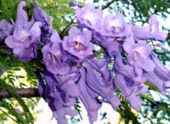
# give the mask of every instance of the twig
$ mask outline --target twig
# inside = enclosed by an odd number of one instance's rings
[[[170,40],[170,33],[168,33],[167,40]]]
[[[70,27],[74,22],[74,19],[71,19],[71,20],[65,27],[60,34],[62,36],[62,38],[69,29]]]
[[[33,97],[40,97],[40,95],[37,88],[17,88],[16,91],[16,95],[20,97],[30,98]],[[7,90],[4,89],[0,90],[0,99],[8,98],[15,97]]]
[[[112,3],[116,1],[117,0],[112,0],[109,2],[104,6],[102,6],[102,8],[103,10],[109,7]]]

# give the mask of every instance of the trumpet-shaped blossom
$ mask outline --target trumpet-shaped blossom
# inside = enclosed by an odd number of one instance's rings
[[[52,34],[53,30],[52,25],[52,19],[53,21],[52,17],[48,16],[45,12],[45,11],[40,8],[37,2],[34,6],[33,12],[33,16],[35,21],[38,21],[42,23],[41,30],[41,41],[42,43],[46,43],[50,42],[50,38]]]
[[[126,31],[125,27],[126,29],[124,18],[123,20],[123,16],[119,15],[112,16],[108,15],[109,16],[105,16],[102,20],[101,24],[101,28],[100,28],[101,30],[99,31],[102,36],[113,37],[115,38],[120,37],[124,37],[126,36],[128,32],[126,32]]]
[[[113,92],[115,89],[113,82],[114,84],[111,74],[112,73],[108,70],[107,63],[108,65],[107,61],[103,60],[100,60],[94,59],[90,61],[87,61],[89,62],[83,64],[86,69],[86,82],[89,87],[90,88],[100,96],[105,100],[103,101],[110,103],[114,109],[115,108],[118,107],[118,106],[120,103],[118,99],[113,93]],[[117,102],[114,102],[115,101]]]
[[[5,20],[1,20],[0,23],[0,41],[2,41],[8,36],[12,33],[13,27],[13,25]]]
[[[149,20],[149,24],[148,25],[144,27],[136,26],[135,25],[133,26],[134,36],[136,39],[145,40],[151,39],[163,41],[166,40],[168,34],[160,31],[159,23],[157,19],[156,15],[152,15]]]
[[[62,43],[63,49],[72,55],[76,57],[81,60],[82,60],[93,54],[93,45],[90,41],[92,40],[92,35],[91,31],[90,31],[87,29],[83,28],[82,30],[75,27],[72,27],[69,31],[69,35],[65,37],[64,36],[64,41]]]
[[[41,24],[40,22],[30,21],[29,22],[28,17],[24,9],[25,5],[25,2],[23,1],[21,1],[18,6],[17,12],[17,16],[15,24],[13,33],[6,38],[5,42],[8,47],[12,49],[14,54],[20,59],[24,61],[30,60],[36,56],[36,45],[40,38],[41,31],[40,30]]]
[[[47,71],[46,71],[44,75],[44,76],[45,77],[40,77],[40,79],[44,78],[42,79],[44,80],[40,80],[39,89],[40,95],[42,95],[47,102],[48,102],[49,106],[53,112],[54,117],[57,119],[59,124],[67,124],[66,114],[67,115],[73,116],[77,114],[75,110],[72,108],[74,108],[75,100],[76,102],[75,97],[79,95],[80,94],[75,93],[77,89],[75,82],[77,78],[72,79],[74,78],[72,77],[76,75],[72,75],[71,78],[67,76],[66,79],[60,80],[59,77],[56,77],[52,74]],[[63,81],[65,82],[62,82]]]
[[[153,71],[155,67],[155,65],[153,61],[152,61],[150,57],[151,53],[151,49],[152,50],[150,46],[147,44],[143,44],[137,43],[139,44],[134,44],[134,45],[130,51],[128,51],[128,60],[130,64],[134,65],[143,69],[146,71]]]
[[[95,9],[93,5],[88,4],[86,5],[85,6],[81,8],[77,8],[75,12],[76,14],[76,18],[78,22],[80,25],[80,26],[88,28],[95,30],[99,28],[100,22],[103,15],[102,11],[99,9]]]
[[[153,61],[156,66],[154,70],[154,71],[158,77],[160,77],[162,80],[166,81],[170,80],[170,70],[165,67],[162,63],[160,63],[159,59],[153,55],[152,56]]]
[[[59,74],[63,75],[64,74],[68,74],[70,70],[70,68],[68,64],[67,62],[66,64],[67,58],[67,56],[64,56],[63,49],[62,51],[61,45],[62,41],[59,36],[57,32],[53,32],[53,33],[50,39],[50,42],[44,46],[42,50],[43,56],[43,60],[46,66],[47,70],[54,74]]]
[[[85,69],[82,68],[80,71],[81,75],[81,77],[78,84],[80,91],[80,98],[86,108],[86,110],[87,110],[90,123],[93,123],[97,118],[97,113],[99,109],[101,106],[101,104],[97,101],[95,97],[91,96],[88,91],[88,87],[85,80],[86,80],[86,74]],[[94,95],[94,92],[93,93]],[[97,95],[96,96],[97,98]]]

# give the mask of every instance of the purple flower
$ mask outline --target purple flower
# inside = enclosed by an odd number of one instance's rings
[[[8,36],[12,33],[13,27],[13,25],[5,20],[1,20],[0,23],[0,41],[2,41]]]
[[[43,60],[46,66],[47,70],[54,74],[59,74],[63,75],[64,74],[68,74],[70,72],[70,68],[66,61],[67,61],[67,55],[66,57],[63,53],[63,51],[61,47],[61,42],[62,42],[57,32],[53,32],[53,33],[50,40],[52,42],[50,42],[44,46],[42,50],[43,56]]]
[[[120,88],[121,91],[123,95],[127,97],[128,96],[133,92],[131,90],[129,86],[128,88],[128,83],[131,83],[126,81],[128,80],[125,79],[128,79],[123,76],[124,75],[119,74],[116,74],[115,81],[117,87]]]
[[[148,76],[148,80],[150,80],[150,82],[154,84],[158,87],[161,92],[164,93],[166,90],[167,89],[169,88],[170,80],[170,70],[165,67],[159,60],[156,55],[152,54],[152,58],[155,65],[154,72],[148,75],[150,75],[151,75],[150,77]],[[152,78],[154,76],[156,76],[155,81],[154,83],[153,81],[153,80],[149,78]],[[156,85],[155,83],[157,83]]]
[[[72,55],[76,57],[81,60],[82,60],[93,54],[93,44],[90,42],[92,37],[91,31],[90,31],[86,29],[85,28],[81,30],[75,27],[72,27],[69,31],[69,35],[64,37],[64,41],[62,43],[63,49]]]
[[[113,93],[115,89],[113,82],[113,77],[112,79],[111,73],[108,69],[107,64],[109,63],[105,60],[101,60],[93,59],[88,61],[84,63],[83,64],[84,68],[85,66],[86,72],[86,84],[90,90],[99,96],[100,96],[105,100],[103,101],[110,103],[114,109],[115,108],[119,106],[120,102],[117,96],[116,97]]]
[[[154,71],[157,75],[159,77],[163,80],[167,81],[170,80],[170,70],[165,67],[160,61],[157,57],[153,57],[153,60],[156,66],[154,70]]]
[[[155,65],[153,61],[152,61],[150,57],[152,49],[151,48],[148,44],[144,43],[137,43],[139,44],[134,44],[130,50],[129,48],[128,55],[128,61],[131,65],[136,66],[145,70],[146,71],[153,71],[155,67]]]
[[[134,36],[136,39],[145,40],[151,39],[163,41],[166,40],[167,36],[167,33],[161,32],[159,28],[159,23],[157,19],[156,15],[152,15],[149,20],[149,25],[145,26],[146,27],[136,26],[134,24],[133,28]]]
[[[123,16],[119,15],[112,16],[108,15],[109,16],[105,16],[102,20],[101,24],[101,28],[100,28],[101,30],[99,31],[102,36],[114,37],[115,38],[120,37],[120,38],[124,37],[129,33],[127,32],[126,31],[126,24],[123,18]]]
[[[139,111],[142,104],[142,101],[139,96],[135,95],[136,94],[131,94],[131,95],[127,97],[127,99],[130,103],[133,108],[138,111]]]
[[[88,112],[88,116],[90,121],[90,123],[92,123],[97,120],[97,113],[99,109],[101,106],[101,104],[95,99],[97,98],[95,98],[89,94],[88,89],[88,88],[85,81],[86,79],[86,73],[84,68],[80,68],[82,69],[80,70],[81,76],[78,84],[80,91],[80,98],[82,102],[86,108],[87,112]]]
[[[100,27],[99,29],[94,32],[93,33],[93,38],[98,42],[96,43],[102,46],[102,47],[106,49],[107,53],[111,56],[116,52],[118,52],[120,48],[120,44],[122,44],[122,42],[128,42],[125,40],[129,40],[129,42],[132,42],[132,33],[131,26],[128,24],[126,24],[122,16],[117,14],[118,15],[113,16],[109,16],[109,15],[104,17],[99,25]],[[127,45],[129,47],[129,43],[126,43]]]
[[[105,38],[107,37],[104,38],[103,36],[102,40],[101,38],[99,43],[104,49],[105,47],[106,52],[110,55],[108,56],[113,56],[114,53],[118,52],[120,48],[119,49],[120,45],[117,41],[115,41],[111,38]]]
[[[17,13],[17,17],[15,25],[13,34],[7,37],[5,41],[6,45],[11,48],[13,49],[13,53],[20,59],[24,61],[30,60],[36,56],[36,45],[40,38],[41,30],[40,32],[41,23],[39,22],[30,21],[29,23],[27,15],[24,9],[25,5],[25,2],[23,1],[21,1],[18,6]]]
[[[95,29],[98,28],[98,27],[100,23],[98,22],[101,22],[101,19],[103,15],[102,16],[102,11],[99,9],[95,9],[93,5],[88,4],[86,5],[85,6],[81,8],[77,8],[76,11],[76,18],[78,22],[80,25],[80,26],[84,26],[91,29]]]
[[[66,114],[67,115],[73,116],[77,114],[75,110],[71,108],[74,108],[75,100],[76,102],[75,97],[76,97],[80,94],[75,94],[77,88],[76,87],[75,82],[74,84],[76,78],[74,77],[78,75],[67,75],[67,77],[66,78],[62,77],[57,77],[50,73],[46,71],[44,74],[43,80],[40,81],[39,87],[39,91],[41,95],[46,101],[53,112],[54,117],[56,118],[59,124],[67,124]],[[60,78],[63,78],[61,81]]]
[[[150,73],[145,73],[144,75],[146,79],[146,81],[147,81],[152,84],[158,88],[160,92],[164,92],[165,90],[165,86],[164,88],[165,84],[164,86],[165,81],[160,79],[154,72],[148,72]]]
[[[130,103],[133,108],[139,111],[139,110],[141,106],[141,98],[140,100],[139,95],[146,93],[148,90],[144,85],[140,84],[136,84],[135,82],[120,74],[116,74],[116,78],[115,82],[118,89],[119,88],[121,91],[123,96],[125,96],[125,97]]]
[[[52,19],[53,21],[52,17],[51,17],[45,13],[45,11],[41,9],[39,5],[36,3],[35,3],[33,12],[34,12],[33,16],[36,22],[37,21],[38,21],[42,23],[41,32],[42,32],[41,35],[41,39],[42,43],[48,43],[50,40],[51,35],[52,35],[53,30],[52,23]]]
[[[80,94],[80,92],[76,83],[79,79],[80,75],[79,73],[73,72],[65,75],[59,76],[61,75],[57,76],[56,77],[57,81],[58,80],[60,87],[61,90],[65,92],[68,96],[69,97],[74,98],[79,96]]]
[[[121,53],[117,53],[115,57],[114,70],[116,73],[119,73],[129,78],[134,78],[135,76],[134,70],[133,67],[127,64],[125,64],[123,63],[122,56],[119,54]]]
[[[141,105],[141,101],[138,96],[139,95],[146,93],[148,90],[148,88],[143,84],[147,81],[142,69],[137,67],[134,65],[130,65],[127,63],[125,64],[122,59],[124,59],[123,58],[120,53],[117,53],[115,57],[114,69],[115,73],[115,84],[117,88],[119,88],[122,94],[123,95],[124,95],[126,99],[130,102],[131,106],[137,110],[139,110]]]
[[[117,96],[114,95],[114,86],[111,74],[108,69],[107,67],[107,63],[108,64],[106,60],[98,60],[95,58],[88,60],[87,61],[83,63],[83,65],[80,69],[80,76],[77,84],[80,92],[79,91],[79,96],[82,102],[86,108],[87,110],[90,122],[91,123],[93,123],[97,118],[97,113],[99,109],[101,106],[101,102],[106,102],[110,103],[113,107],[114,108],[118,107],[119,104],[120,106],[120,102]],[[101,100],[97,98],[99,97],[103,98]],[[64,76],[63,78],[65,78]]]

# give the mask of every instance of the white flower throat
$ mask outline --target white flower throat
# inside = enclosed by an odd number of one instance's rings
[[[29,37],[29,33],[27,31],[23,30],[19,32],[18,39],[23,42]]]
[[[120,32],[122,28],[122,24],[120,20],[118,19],[114,19],[110,21],[108,25],[110,25],[108,26],[114,28],[114,32],[116,33]]]
[[[87,21],[88,23],[93,25],[94,24],[96,23],[95,15],[94,14],[90,12],[86,12],[83,17],[83,19]]]

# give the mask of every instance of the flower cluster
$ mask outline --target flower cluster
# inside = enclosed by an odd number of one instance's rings
[[[36,57],[37,45],[39,44],[43,45],[42,52],[43,57],[42,60],[45,66],[44,71],[41,76],[38,76],[39,80],[39,92],[49,105],[54,114],[54,116],[58,121],[59,124],[67,124],[66,115],[74,115],[78,113],[73,109],[77,99],[80,99],[86,108],[89,116],[90,123],[93,123],[97,118],[97,113],[103,102],[108,102],[115,110],[121,103],[119,98],[116,94],[116,90],[119,89],[124,97],[134,109],[139,110],[141,105],[140,95],[148,92],[148,87],[145,82],[150,83],[157,87],[161,93],[165,93],[167,88],[170,86],[170,72],[159,60],[148,43],[148,40],[154,40],[163,41],[167,39],[167,34],[163,32],[159,29],[159,24],[155,15],[151,16],[148,25],[144,27],[131,24],[125,21],[122,15],[118,14],[114,15],[104,15],[102,10],[94,8],[92,5],[86,5],[83,7],[76,7],[75,13],[77,22],[77,24],[71,27],[68,31],[68,35],[62,38],[59,35],[52,27],[51,19],[36,3],[34,7],[33,19],[30,22],[25,10],[24,11],[25,1],[19,2],[16,21],[13,25],[5,21],[0,21],[0,40],[4,39],[7,46],[11,48],[16,56],[21,60],[30,60]],[[97,56],[94,48],[95,44],[103,48],[103,52],[104,56],[100,58]],[[4,30],[4,26],[7,27],[8,30]]]

